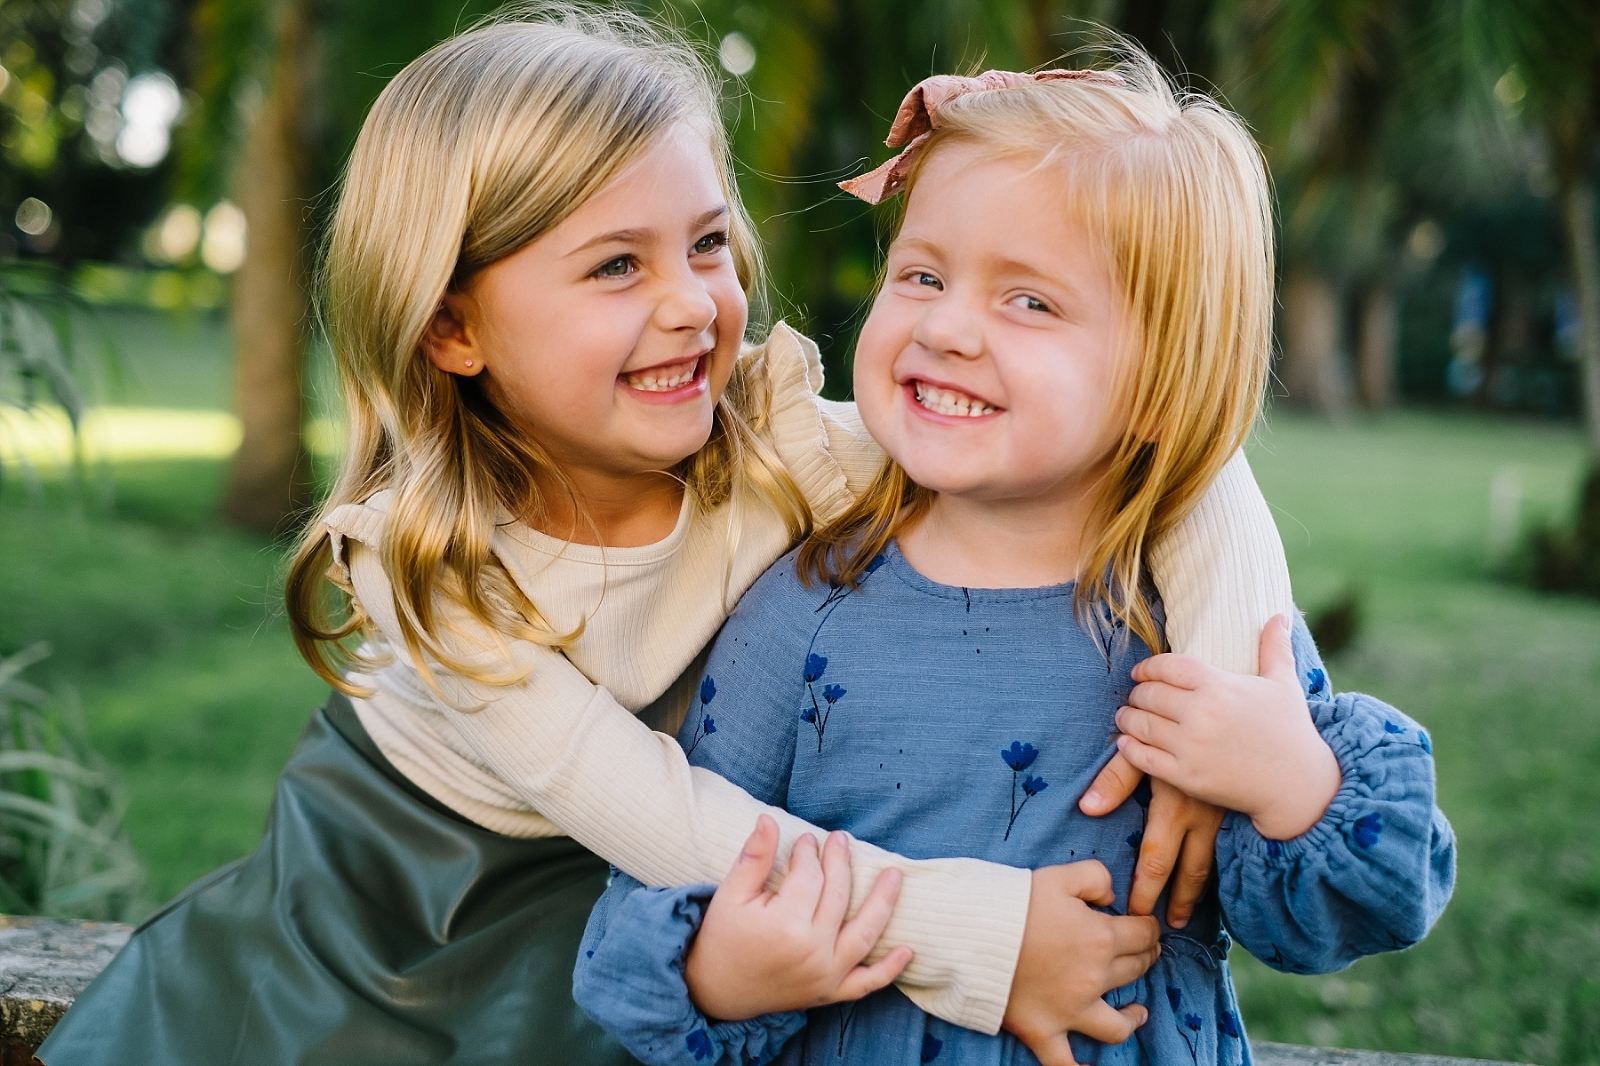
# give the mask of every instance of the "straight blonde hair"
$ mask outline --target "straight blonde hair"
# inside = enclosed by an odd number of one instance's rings
[[[730,248],[747,295],[760,275],[759,249],[738,195],[709,65],[679,36],[620,10],[548,4],[502,16],[432,48],[401,71],[382,91],[365,120],[345,171],[319,280],[322,309],[342,388],[350,440],[333,490],[297,545],[286,580],[287,613],[298,648],[317,673],[343,692],[364,694],[344,676],[355,660],[346,640],[370,633],[371,621],[338,576],[324,519],[337,507],[392,490],[379,547],[407,652],[424,679],[439,693],[429,660],[467,679],[495,685],[515,684],[526,670],[486,668],[447,649],[440,600],[460,606],[508,652],[507,637],[558,647],[578,634],[554,631],[495,558],[489,544],[499,512],[536,517],[544,511],[538,480],[570,487],[545,450],[492,404],[477,381],[436,369],[420,347],[423,334],[446,292],[547,233],[601,188],[663,131],[685,121],[704,128],[730,208]],[[745,350],[717,407],[711,439],[676,471],[697,507],[717,507],[747,487],[777,510],[797,538],[809,528],[809,510],[796,486],[760,435],[768,404],[760,350]]]
[[[1097,529],[1074,594],[1080,618],[1125,625],[1156,651],[1163,646],[1145,576],[1146,551],[1189,513],[1231,456],[1242,446],[1260,410],[1270,359],[1274,265],[1269,181],[1261,153],[1240,119],[1207,96],[1178,92],[1148,56],[1126,45],[1114,79],[1060,80],[961,96],[942,105],[939,126],[909,177],[908,201],[927,160],[949,143],[978,143],[999,157],[1029,158],[1060,172],[1070,208],[1108,250],[1133,328],[1130,349],[1120,361],[1116,394],[1131,415],[1096,496],[1092,529]],[[897,463],[887,459],[874,482],[852,509],[807,541],[800,556],[801,572],[831,584],[855,584],[893,537],[926,514],[935,494],[914,483]]]

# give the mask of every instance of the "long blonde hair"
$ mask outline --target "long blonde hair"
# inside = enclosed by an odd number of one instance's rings
[[[1060,170],[1075,216],[1103,241],[1118,277],[1135,338],[1119,366],[1117,393],[1131,415],[1094,502],[1093,543],[1084,559],[1075,601],[1081,616],[1100,604],[1155,650],[1162,646],[1145,579],[1146,551],[1189,513],[1229,458],[1243,444],[1260,409],[1270,358],[1273,266],[1270,190],[1262,154],[1239,119],[1207,96],[1177,92],[1149,56],[1129,47],[1115,69],[1121,79],[1054,81],[963,96],[943,104],[939,125],[909,178],[908,200],[928,159],[944,144],[975,141],[999,156],[1032,158]],[[831,583],[854,584],[893,536],[926,514],[934,496],[888,459],[874,482],[852,509],[810,539],[801,551],[801,571]]]
[[[347,165],[319,280],[323,313],[342,388],[350,439],[335,486],[293,555],[286,583],[287,612],[298,648],[319,675],[348,694],[361,692],[343,676],[353,657],[345,641],[370,630],[370,620],[347,588],[330,583],[331,547],[323,519],[335,508],[392,489],[379,548],[409,658],[437,693],[430,660],[468,679],[491,684],[515,684],[526,670],[490,668],[451,652],[441,640],[440,597],[462,608],[501,643],[513,637],[559,647],[577,634],[554,631],[495,558],[489,545],[497,514],[538,515],[543,511],[538,479],[568,484],[546,453],[494,406],[476,380],[442,372],[425,357],[420,338],[447,291],[548,232],[609,181],[661,131],[687,120],[705,128],[730,208],[730,246],[740,281],[749,293],[760,273],[759,251],[733,181],[728,146],[718,117],[716,84],[699,54],[678,36],[617,9],[546,5],[485,24],[438,45],[407,66],[385,87],[368,114]],[[700,508],[721,505],[746,486],[778,510],[797,538],[809,527],[809,511],[793,482],[759,435],[767,405],[760,351],[746,350],[717,406],[710,441],[676,471]]]

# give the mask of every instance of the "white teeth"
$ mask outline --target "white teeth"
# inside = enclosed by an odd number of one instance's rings
[[[654,369],[626,374],[624,380],[628,386],[643,391],[669,391],[687,384],[693,380],[698,368],[698,360],[687,364],[681,369],[667,373]]]
[[[964,393],[932,386],[919,381],[915,385],[916,398],[921,405],[933,412],[949,416],[980,417],[1000,410],[995,407]]]

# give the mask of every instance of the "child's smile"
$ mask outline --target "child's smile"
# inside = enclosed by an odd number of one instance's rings
[[[664,362],[634,370],[626,370],[618,376],[619,387],[628,390],[641,402],[665,404],[676,403],[703,395],[709,391],[709,381],[706,371],[708,351],[690,359]]]

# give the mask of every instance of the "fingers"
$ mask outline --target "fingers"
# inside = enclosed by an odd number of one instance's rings
[[[1130,797],[1144,775],[1118,752],[1099,773],[1079,802],[1080,811],[1090,816],[1097,817],[1110,813]]]
[[[1138,915],[1150,915],[1178,860],[1183,843],[1185,827],[1177,826],[1165,819],[1156,818],[1154,810],[1145,828],[1128,903],[1128,913]]]
[[[1273,617],[1262,629],[1259,658],[1259,676],[1295,683],[1298,687],[1298,672],[1295,662],[1291,639],[1292,625],[1290,617],[1284,613]]]
[[[777,894],[777,899],[782,905],[809,920],[815,913],[824,883],[824,877],[819,858],[816,839],[807,832],[797,839],[791,851],[789,870]]]
[[[842,927],[835,944],[835,954],[851,965],[858,963],[873,949],[888,923],[903,880],[900,871],[891,868],[881,872],[856,917]]]
[[[1178,688],[1191,690],[1200,687],[1214,668],[1193,657],[1169,653],[1151,657],[1136,664],[1130,675],[1138,682],[1162,682]]]
[[[1035,873],[1045,875],[1048,882],[1067,894],[1092,905],[1109,906],[1116,901],[1111,877],[1107,868],[1097,860],[1085,860],[1041,869]]]
[[[1159,945],[1144,953],[1113,957],[1106,971],[1106,983],[1112,988],[1119,988],[1137,979],[1146,973],[1160,955]]]
[[[1125,1042],[1148,1018],[1147,1008],[1137,1004],[1130,1004],[1119,1011],[1102,1001],[1094,1004],[1085,1012],[1078,1025],[1078,1031],[1084,1035],[1107,1044],[1115,1045]]]
[[[735,902],[746,902],[763,894],[772,871],[779,844],[779,832],[776,822],[770,815],[759,815],[755,828],[747,839],[734,865],[720,887],[718,892],[726,892]]]
[[[1133,706],[1124,706],[1116,712],[1115,720],[1119,730],[1125,735],[1130,736],[1144,743],[1170,751],[1178,746],[1181,726],[1170,718]]]
[[[1159,949],[1160,926],[1153,917],[1141,916],[1103,916],[1111,925],[1113,955],[1118,956],[1140,956]]]
[[[913,952],[909,947],[901,946],[895,948],[878,963],[867,966],[855,966],[840,983],[833,1002],[846,1002],[855,1000],[886,987],[896,979],[913,958]]]
[[[1117,740],[1118,751],[1133,765],[1148,775],[1181,784],[1179,761],[1171,753],[1144,743],[1129,735],[1122,735]]]
[[[1195,696],[1193,691],[1157,681],[1148,681],[1135,686],[1127,698],[1128,705],[1175,722],[1182,722],[1194,705]]]
[[[1067,1033],[1061,1032],[1050,1036],[1037,1043],[1029,1043],[1029,1048],[1039,1060],[1042,1066],[1079,1066],[1074,1057]]]
[[[815,921],[829,930],[839,929],[847,912],[852,891],[851,866],[847,833],[836,831],[829,834],[822,852],[822,868],[824,880],[815,915]]]
[[[1167,921],[1172,928],[1181,929],[1186,926],[1211,877],[1215,852],[1216,830],[1201,827],[1191,831],[1185,836],[1176,874],[1168,900]],[[1209,808],[1217,811],[1216,825],[1220,827],[1221,809]]]

